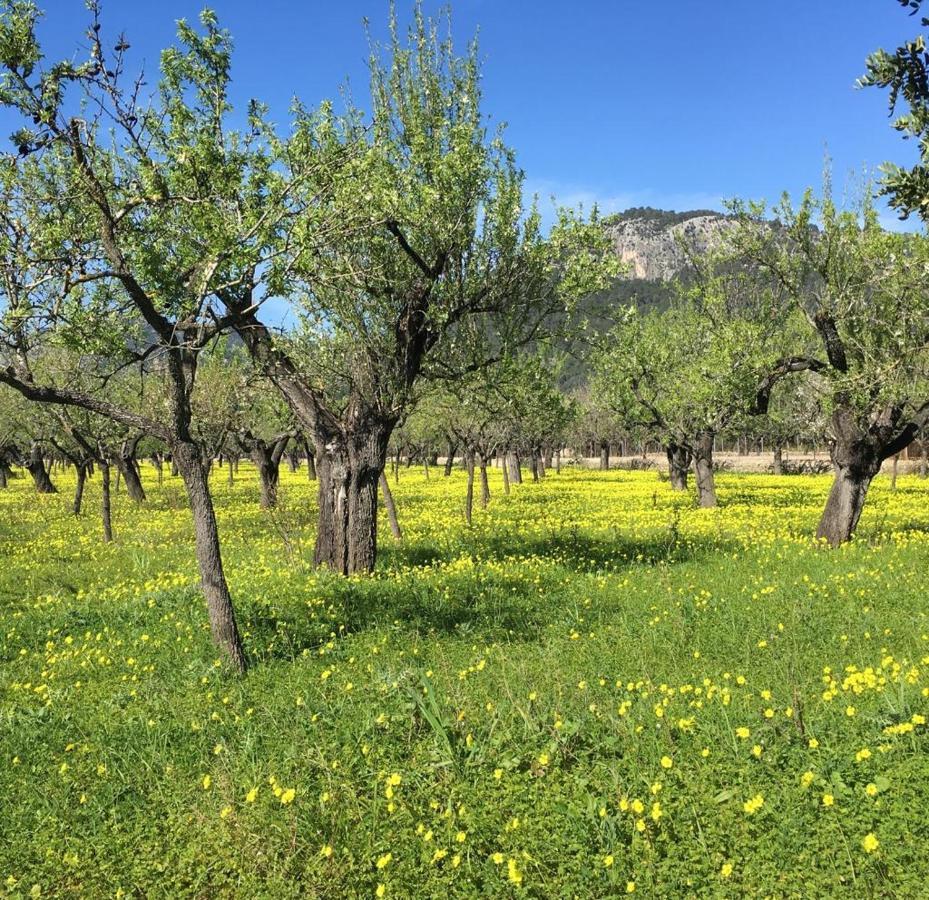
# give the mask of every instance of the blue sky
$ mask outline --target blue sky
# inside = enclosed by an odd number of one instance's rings
[[[795,193],[820,184],[826,148],[832,158],[836,188],[889,159],[906,164],[916,152],[890,128],[884,93],[854,88],[867,54],[878,46],[894,47],[919,27],[894,0],[846,0],[842,4],[800,0],[771,0],[749,3],[732,0],[456,0],[453,6],[454,31],[462,46],[479,26],[486,109],[496,121],[506,121],[508,141],[515,148],[531,189],[569,203],[598,200],[605,212],[643,204],[667,208],[719,207],[726,196],[776,199],[783,189]],[[375,33],[384,34],[387,1],[213,0],[212,5],[236,39],[234,81],[237,100],[255,96],[270,103],[275,121],[286,123],[289,99],[295,94],[311,105],[334,95],[347,78],[362,106],[366,89],[366,45],[361,22],[368,16]],[[104,0],[104,29],[113,37],[125,30],[135,61],[154,73],[160,49],[172,40],[176,18],[195,18],[203,3],[195,0]],[[83,0],[47,0],[42,33],[49,58],[72,54],[87,22]],[[425,9],[433,13],[441,5],[428,0]]]

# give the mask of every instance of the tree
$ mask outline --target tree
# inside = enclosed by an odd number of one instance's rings
[[[217,297],[222,293],[255,289],[282,251],[281,232],[292,216],[286,179],[294,173],[276,165],[278,143],[263,123],[261,106],[251,104],[244,133],[228,129],[230,41],[211,12],[202,13],[200,32],[181,20],[177,45],[162,53],[160,84],[152,100],[142,100],[143,80],[125,80],[127,42],[121,38],[112,51],[104,43],[97,4],[92,1],[88,58],[44,67],[36,29],[39,13],[30,1],[6,0],[0,13],[0,104],[24,123],[13,139],[18,153],[0,159],[0,252],[5,276],[0,297],[0,379],[32,401],[84,408],[165,442],[184,481],[193,513],[197,557],[214,640],[235,668],[244,669],[246,662],[223,569],[218,532],[201,449],[192,432],[191,400],[200,352],[233,323]],[[107,386],[114,373],[129,368],[159,372],[167,387],[162,403],[138,413],[107,396]],[[76,389],[68,376],[42,382],[34,364],[52,343],[70,346],[78,355],[82,373],[96,380],[95,390]]]
[[[672,308],[642,313],[632,307],[595,359],[594,393],[628,426],[641,428],[657,436],[666,448],[673,488],[685,489],[687,464],[693,460],[700,506],[717,506],[713,462],[716,435],[748,416],[764,412],[771,389],[781,372],[777,345],[782,323],[776,299],[762,284],[754,283],[751,273],[736,268],[714,275],[717,262],[709,259],[705,272],[689,287],[683,289]]]
[[[308,209],[347,226],[299,257],[276,291],[294,302],[304,326],[299,334],[278,337],[251,312],[253,296],[241,293],[226,300],[238,330],[256,362],[286,397],[300,426],[314,442],[319,480],[319,521],[314,561],[339,573],[369,572],[376,560],[377,490],[390,436],[412,404],[421,379],[455,377],[507,356],[557,324],[578,298],[605,285],[614,259],[600,226],[564,212],[548,236],[543,235],[538,210],[522,210],[523,176],[500,136],[489,136],[480,102],[479,65],[476,44],[461,58],[416,7],[408,40],[402,40],[394,16],[387,48],[371,44],[371,118],[352,108],[338,119],[327,106],[300,126],[287,151],[294,156],[328,154],[334,145],[347,162],[343,175],[324,190],[307,181]]]
[[[850,539],[858,523],[869,485],[884,461],[908,447],[929,418],[929,295],[925,274],[929,259],[929,246],[922,235],[888,233],[880,228],[872,203],[866,198],[858,209],[838,210],[827,192],[818,200],[809,191],[795,208],[786,196],[774,211],[780,226],[772,228],[761,205],[734,204],[739,226],[732,233],[734,252],[757,265],[760,274],[778,283],[796,323],[793,354],[784,364],[792,371],[812,372],[829,422],[830,443],[835,479],[816,535],[834,546]]]
[[[924,223],[929,222],[929,54],[926,49],[926,35],[919,35],[912,40],[904,42],[892,53],[880,48],[866,59],[866,72],[859,80],[859,86],[873,86],[888,90],[889,112],[893,116],[901,99],[909,110],[893,120],[893,126],[906,139],[915,138],[919,146],[919,161],[908,169],[889,163],[884,165],[881,193],[889,197],[890,205],[899,211],[903,219],[916,212]],[[922,0],[897,0],[900,5],[911,10],[914,15],[921,8]],[[922,28],[929,28],[929,18],[921,17]]]

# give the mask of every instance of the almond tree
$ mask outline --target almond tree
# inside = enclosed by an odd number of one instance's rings
[[[289,144],[289,154],[314,156],[335,143],[350,162],[327,194],[312,186],[314,214],[352,224],[351,233],[302,255],[276,289],[294,303],[303,324],[300,334],[278,337],[251,312],[255,297],[240,293],[226,303],[254,360],[284,394],[300,426],[314,443],[319,477],[319,519],[315,562],[340,573],[369,572],[376,560],[377,492],[391,434],[411,405],[420,380],[437,377],[453,378],[508,355],[557,323],[581,296],[605,285],[613,257],[601,228],[564,213],[546,237],[537,210],[523,210],[523,177],[500,135],[489,135],[481,104],[477,47],[460,57],[417,8],[408,38],[403,40],[393,19],[387,47],[372,45],[370,116],[353,109],[338,119],[327,108]]]
[[[279,145],[264,125],[258,104],[249,107],[247,131],[240,133],[227,128],[230,40],[209,11],[202,14],[200,31],[180,21],[177,45],[162,53],[160,82],[150,98],[143,79],[126,80],[126,39],[105,43],[96,4],[92,2],[87,59],[44,65],[36,30],[39,13],[31,2],[8,0],[0,8],[0,104],[24,123],[14,137],[15,152],[0,158],[0,248],[4,277],[0,292],[0,380],[33,401],[84,408],[166,443],[186,486],[193,514],[197,558],[214,641],[237,670],[245,668],[245,658],[222,565],[218,532],[201,449],[193,434],[191,402],[200,352],[234,322],[217,298],[222,293],[256,290],[260,280],[289,248],[281,236],[291,212],[288,185],[299,175],[274,166]],[[168,389],[141,413],[108,396],[107,384],[115,371],[158,371]],[[75,352],[82,375],[95,379],[94,390],[73,387],[84,380],[61,375],[44,381],[35,364],[49,346],[65,344]]]
[[[879,226],[876,212],[867,198],[858,209],[839,210],[827,194],[820,200],[807,193],[796,208],[785,198],[774,211],[780,226],[772,228],[761,205],[734,204],[739,226],[731,233],[734,252],[757,267],[760,276],[777,283],[795,321],[801,324],[793,339],[792,371],[811,372],[829,422],[829,439],[835,479],[816,534],[834,547],[852,538],[871,482],[885,460],[906,449],[929,420],[929,244],[923,235],[888,233]]]

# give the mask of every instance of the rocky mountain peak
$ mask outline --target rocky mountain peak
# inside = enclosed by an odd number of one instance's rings
[[[731,219],[724,214],[711,210],[696,210],[685,212],[677,212],[639,207],[606,218],[604,222],[618,256],[628,267],[628,277],[652,281],[667,281],[680,274],[687,265],[687,247],[701,254],[719,243],[723,234],[731,225]]]

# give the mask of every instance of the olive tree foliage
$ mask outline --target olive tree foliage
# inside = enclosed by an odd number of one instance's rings
[[[929,18],[922,16],[919,23],[926,32],[904,42],[892,52],[880,48],[872,54],[865,61],[866,71],[858,82],[861,87],[876,87],[887,90],[890,115],[895,116],[892,125],[906,139],[914,139],[918,146],[918,161],[908,169],[892,163],[884,164],[881,193],[887,196],[891,205],[905,218],[914,213],[925,223],[929,221],[929,53],[926,46],[926,39],[929,32]],[[922,0],[896,0],[914,16],[921,8]],[[895,115],[900,104],[906,108],[902,114]]]
[[[790,370],[810,372],[829,423],[829,441],[836,478],[816,534],[834,546],[848,540],[856,528],[870,483],[884,461],[909,445],[929,419],[929,247],[923,235],[888,233],[879,226],[876,212],[867,197],[857,208],[839,209],[828,194],[816,199],[809,191],[796,207],[786,198],[772,211],[780,226],[772,229],[764,206],[738,203],[732,207],[739,223],[732,233],[733,252],[755,265],[762,276],[777,283],[798,327],[793,338]]]
[[[302,326],[297,334],[278,338],[254,315],[241,317],[236,326],[256,361],[284,394],[300,426],[315,444],[320,494],[316,563],[340,573],[370,572],[376,561],[377,489],[392,431],[406,417],[422,379],[454,378],[509,355],[558,323],[582,296],[604,285],[612,256],[600,226],[564,211],[546,236],[537,209],[523,210],[523,176],[500,133],[490,133],[482,109],[477,45],[462,56],[416,6],[408,35],[403,35],[393,14],[387,45],[371,44],[369,111],[351,108],[342,117],[325,110],[326,138],[344,148],[348,163],[319,204],[333,220],[353,222],[352,233],[302,256],[279,288],[298,312]],[[238,315],[253,302],[247,295],[230,300],[229,311]]]
[[[293,260],[292,236],[297,207],[294,184],[308,177],[265,125],[261,106],[251,103],[243,132],[229,128],[230,39],[211,12],[203,12],[199,29],[179,21],[177,44],[162,53],[158,86],[150,93],[143,78],[126,78],[128,43],[122,38],[105,41],[96,2],[91,2],[85,59],[46,64],[38,38],[39,10],[28,0],[6,0],[0,8],[0,105],[23,122],[13,139],[14,151],[0,158],[0,255],[5,276],[0,297],[0,380],[34,401],[80,407],[156,437],[168,446],[185,484],[194,514],[197,556],[214,639],[235,668],[244,669],[245,659],[222,566],[218,534],[201,451],[192,429],[191,401],[200,353],[235,321],[220,297],[248,292],[251,306],[261,303],[259,285]],[[124,407],[106,392],[111,373],[132,368],[158,370],[166,385],[163,404],[140,412]],[[68,372],[44,382],[37,377],[34,360],[53,345],[74,350],[77,366],[98,376],[94,389],[75,389]]]

